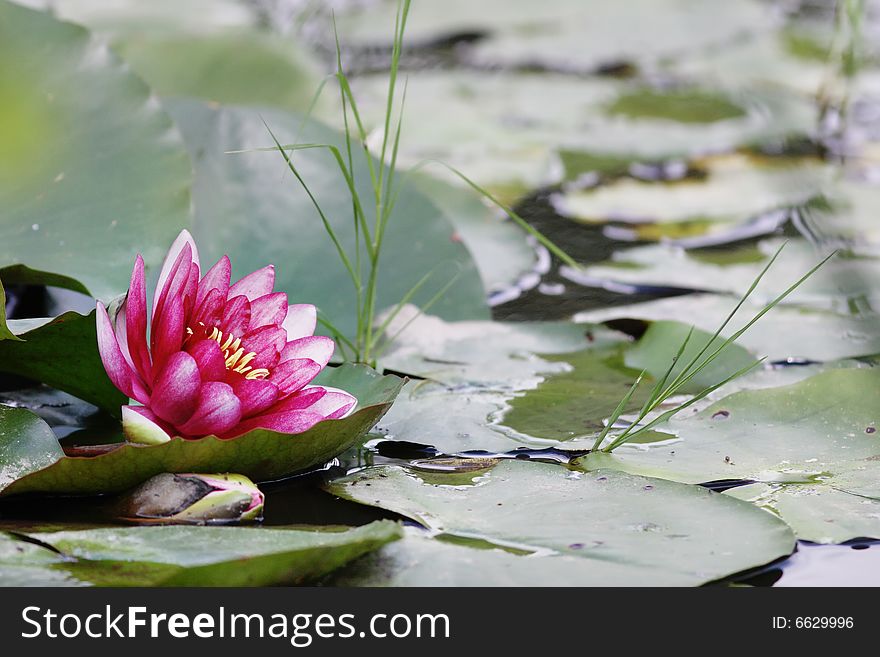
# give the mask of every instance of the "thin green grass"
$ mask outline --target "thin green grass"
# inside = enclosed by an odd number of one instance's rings
[[[441,285],[436,293],[420,306],[416,315],[410,318],[390,336],[386,334],[403,308],[437,276],[437,266],[427,273],[389,310],[381,322],[377,320],[378,276],[384,241],[393,209],[406,182],[406,176],[396,177],[406,95],[406,80],[399,95],[398,88],[403,39],[412,0],[401,0],[396,17],[381,144],[375,162],[367,146],[368,135],[354,94],[343,67],[342,52],[334,17],[333,25],[336,50],[336,80],[341,102],[345,141],[343,149],[328,143],[299,143],[299,130],[295,144],[282,144],[267,124],[266,127],[275,145],[270,149],[281,153],[288,168],[308,196],[348,274],[355,291],[356,332],[353,338],[346,337],[326,316],[319,316],[320,324],[334,337],[344,358],[375,365],[376,359],[414,320],[440,300],[460,277],[460,270]],[[354,240],[352,252],[346,251],[332,224],[294,162],[297,151],[325,148],[332,155],[345,182],[351,200]],[[565,263],[577,267],[577,263],[560,248],[460,171],[440,162],[479,193],[502,208],[512,220],[536,238]],[[372,191],[371,199],[362,198],[356,183],[356,160],[364,157]],[[323,82],[311,104],[305,123],[324,88]],[[420,168],[425,162],[415,166],[411,171]]]
[[[784,243],[770,259],[726,318],[702,348],[669,383],[669,379],[694,334],[692,327],[674,356],[663,376],[655,382],[650,394],[634,420],[618,433],[611,435],[634,394],[644,379],[646,372],[642,372],[618,405],[595,440],[592,451],[610,452],[623,444],[648,431],[704,398],[722,386],[748,373],[763,363],[762,359],[733,373],[723,380],[703,389],[692,397],[655,417],[645,424],[641,424],[650,414],[661,407],[672,397],[682,391],[685,386],[720,356],[725,349],[732,344],[762,317],[788,296],[838,252],[832,252],[799,279],[762,308],[741,328],[722,341],[714,350],[710,350],[727,326],[756,288],[778,258],[785,245]],[[603,447],[610,435],[612,440]]]

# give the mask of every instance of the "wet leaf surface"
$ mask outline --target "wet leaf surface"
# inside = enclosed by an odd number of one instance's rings
[[[366,504],[392,509],[437,532],[486,541],[489,545],[533,553],[520,562],[525,570],[534,558],[539,569],[542,559],[576,559],[583,563],[571,567],[569,583],[587,584],[608,583],[613,570],[615,583],[637,582],[641,585],[699,584],[788,554],[794,546],[793,534],[783,522],[747,503],[729,504],[732,500],[701,488],[613,472],[573,473],[560,466],[535,463],[503,462],[466,484],[444,485],[440,474],[426,484],[417,473],[398,467],[375,467],[331,483],[328,489],[335,494]],[[425,584],[433,578],[422,568],[410,575]],[[418,558],[418,553],[407,556],[403,546],[404,561]],[[444,582],[444,575],[435,575],[434,582]],[[501,563],[501,572],[510,566]]]
[[[0,225],[5,235],[0,248],[0,266],[23,264],[38,270],[60,273],[79,281],[94,295],[106,299],[126,290],[135,253],[142,253],[149,267],[155,266],[163,255],[164,248],[189,221],[190,162],[176,129],[142,82],[114,54],[82,28],[4,1],[0,5],[0,92],[7,101],[0,110],[0,142],[14,144],[0,153],[0,203],[5,209]],[[101,98],[101,112],[94,111],[94,98]],[[100,254],[101,266],[95,267],[95,254]]]

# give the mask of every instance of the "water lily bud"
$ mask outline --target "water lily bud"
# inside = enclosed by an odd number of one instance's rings
[[[148,522],[177,523],[230,523],[257,520],[261,518],[264,502],[264,495],[248,478],[237,474],[179,474],[163,473],[150,479],[129,493],[120,505],[119,514],[125,518]]]

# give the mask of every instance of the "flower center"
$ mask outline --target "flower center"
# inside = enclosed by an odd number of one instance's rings
[[[256,352],[246,352],[241,345],[241,338],[237,338],[230,333],[225,336],[217,327],[213,327],[210,331],[202,324],[205,333],[209,339],[216,341],[223,353],[226,369],[242,374],[247,379],[265,379],[270,373],[269,369],[261,368],[254,369],[249,363],[257,356]],[[187,333],[192,336],[193,330],[188,328]]]

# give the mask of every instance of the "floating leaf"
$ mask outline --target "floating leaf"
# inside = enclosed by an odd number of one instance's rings
[[[115,586],[243,586],[296,585],[314,581],[344,564],[399,538],[402,529],[391,521],[379,521],[366,526],[342,531],[312,531],[285,529],[180,526],[112,528],[34,533],[32,537],[58,550],[64,561],[54,563],[59,582],[77,582]],[[30,551],[17,559],[27,564],[53,563],[43,554],[34,554]],[[4,568],[2,554],[5,544],[0,540],[0,573]],[[45,585],[56,584],[48,577],[37,581]],[[20,571],[21,580],[27,581],[29,573]],[[4,578],[2,584],[11,584]]]
[[[394,376],[381,376],[365,366],[346,365],[325,370],[314,383],[343,389],[358,397],[357,411],[343,419],[322,421],[304,433],[292,435],[257,429],[232,439],[222,440],[212,436],[194,440],[175,438],[159,445],[143,446],[126,443],[101,455],[86,457],[64,457],[50,466],[21,479],[3,489],[2,495],[30,492],[57,494],[97,494],[123,491],[161,473],[200,472],[204,473],[235,472],[259,481],[280,478],[321,465],[356,444],[389,408],[404,381]]]
[[[693,585],[711,581],[789,554],[794,546],[794,538],[786,524],[750,505],[701,488],[613,472],[594,472],[581,475],[555,465],[507,461],[478,476],[468,485],[443,485],[443,475],[432,474],[431,483],[421,480],[419,473],[395,466],[374,466],[328,485],[329,491],[345,498],[398,512],[433,530],[463,538],[478,539],[498,547],[534,553],[521,562],[526,569],[531,559],[578,558],[583,565],[573,570],[565,583],[584,585],[609,582],[606,567],[615,570],[615,584]],[[441,569],[435,568],[435,581],[442,581]]]
[[[766,161],[742,155],[725,155],[697,160],[691,164],[705,173],[705,178],[670,181],[646,181],[624,178],[596,188],[562,193],[553,197],[554,208],[562,215],[586,222],[620,221],[630,223],[662,222],[666,223],[705,220],[743,222],[762,213],[804,203],[820,195],[823,187],[830,180],[830,169],[817,161]]]
[[[319,82],[319,68],[310,55],[290,38],[252,31],[236,31],[208,35],[197,32],[175,32],[171,34],[133,34],[114,40],[115,47],[156,92],[164,96],[194,97],[221,103],[276,107],[307,112]]]
[[[566,71],[591,72],[603,66],[649,63],[693,54],[754,32],[764,32],[775,23],[767,7],[750,0],[738,0],[711,6],[697,0],[630,0],[625,6],[614,3],[585,3],[578,0],[550,0],[537,15],[535,5],[527,0],[489,0],[476,4],[463,0],[422,0],[415,3],[407,24],[407,37],[410,42],[423,44],[440,43],[460,35],[477,41],[463,56],[482,65],[533,67],[537,65]],[[344,44],[371,45],[389,42],[397,4],[394,0],[385,0],[365,7],[354,5],[338,19]]]
[[[830,369],[788,386],[734,393],[694,415],[674,419],[658,427],[678,436],[680,442],[647,448],[622,448],[611,454],[589,454],[578,461],[583,468],[613,468],[635,473],[693,483],[729,479],[749,479],[767,483],[820,483],[871,496],[876,494],[872,463],[880,457],[880,441],[876,428],[880,421],[876,399],[880,384],[880,369]]]
[[[0,405],[0,488],[5,487],[23,476],[49,466],[64,456],[56,437],[49,426],[35,414],[26,409]]]
[[[871,538],[880,539],[880,499],[852,494],[826,485],[770,484],[753,484],[731,489],[726,494],[755,504],[776,514],[792,527],[799,539],[819,543],[840,543],[859,538]]]
[[[84,29],[5,1],[0,2],[0,96],[5,100],[0,111],[0,143],[12,142],[0,155],[0,204],[5,209],[0,225],[4,238],[0,247],[0,267],[24,263],[37,270],[63,273],[100,298],[108,298],[126,289],[134,256],[140,250],[149,266],[160,263],[165,246],[189,220],[191,164],[169,117],[160,109],[148,89],[127,67]],[[95,111],[95,98],[100,98],[101,111]]]
[[[12,320],[7,323],[22,341],[0,340],[0,370],[23,376],[55,387],[91,403],[117,416],[127,399],[111,382],[105,371],[98,352],[97,345],[95,311],[85,316],[71,311],[53,319],[23,320]]]
[[[610,281],[620,284],[730,293],[742,295],[782,243],[779,239],[761,241],[758,245],[765,258],[758,262],[752,261],[735,264],[714,264],[674,246],[654,245],[632,248],[617,252],[611,261],[585,267],[580,271],[567,271],[566,278],[587,285],[598,285]],[[838,256],[826,264],[793,292],[786,300],[786,304],[797,303],[841,311],[848,310],[848,298],[870,296],[874,293],[874,282],[880,274],[880,259]],[[778,295],[818,263],[832,248],[817,249],[807,241],[797,239],[790,242],[774,265],[773,276],[765,277],[755,290],[753,300],[766,302]]]
[[[0,586],[17,587],[32,586],[81,586],[86,585],[57,567],[65,562],[64,556],[43,547],[14,538],[4,532],[0,532]]]
[[[870,315],[852,315],[778,305],[741,336],[736,341],[757,357],[767,357],[772,361],[830,361],[880,353],[880,335],[877,318]],[[714,331],[723,321],[738,301],[730,295],[700,294],[669,298],[638,304],[584,312],[576,315],[575,320],[590,323],[610,322],[615,326],[619,320],[630,319],[658,322],[666,320],[685,321],[704,331]],[[737,331],[763,307],[747,299],[743,307],[721,335],[727,337]]]

